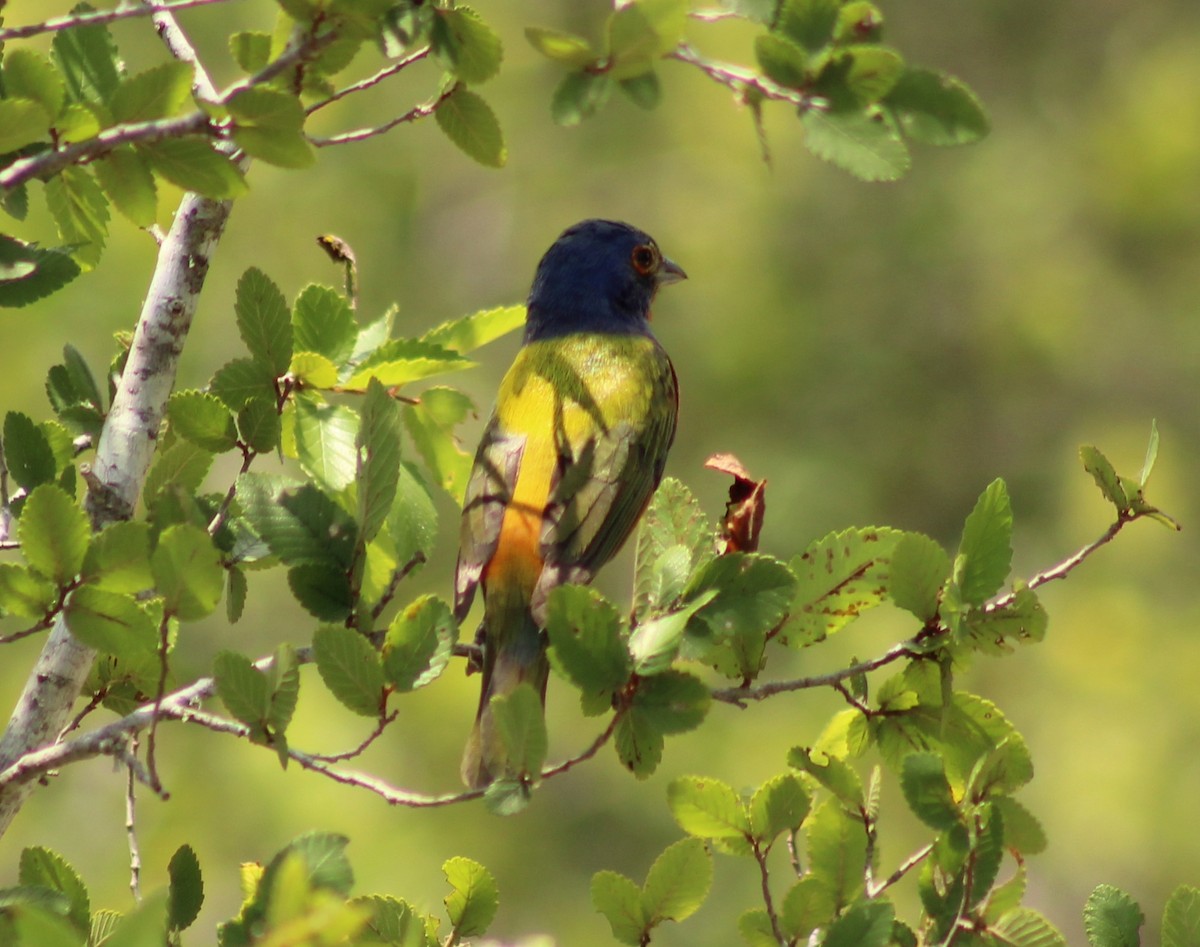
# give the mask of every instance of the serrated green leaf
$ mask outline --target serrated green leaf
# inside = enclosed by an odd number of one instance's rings
[[[10,615],[41,620],[57,603],[60,592],[54,583],[16,563],[0,563],[0,615]]]
[[[404,422],[421,456],[433,475],[434,482],[461,503],[471,467],[472,457],[460,447],[453,429],[470,414],[474,406],[466,395],[452,388],[434,387],[424,391],[418,404],[406,404],[403,409]]]
[[[808,56],[804,48],[798,43],[779,33],[767,33],[757,37],[755,41],[755,53],[758,64],[768,78],[780,85],[791,88],[800,88],[808,83]]]
[[[811,796],[799,778],[789,773],[783,773],[768,780],[752,795],[748,808],[750,831],[760,845],[769,846],[782,832],[798,829],[810,810]]]
[[[14,943],[21,945],[28,944],[40,947],[78,947],[81,943],[81,935],[67,920],[39,907],[31,906],[19,911],[15,910],[10,929],[14,938]]]
[[[503,54],[501,39],[472,8],[459,6],[454,8],[437,10],[432,22],[431,40],[434,51],[447,70],[464,82],[474,84],[481,83],[492,77],[499,71]]]
[[[548,597],[546,630],[550,646],[549,654],[552,665],[582,691],[581,698],[586,713],[601,713],[611,707],[612,696],[625,685],[634,667],[621,635],[621,620],[617,609],[597,591],[585,587],[568,585],[553,589]]]
[[[439,127],[454,144],[467,155],[484,166],[498,168],[504,166],[507,160],[507,151],[499,123],[490,106],[477,94],[460,86],[440,104],[434,116]]]
[[[573,34],[546,28],[531,26],[525,28],[525,36],[532,46],[543,55],[552,60],[563,63],[573,68],[581,68],[590,64],[597,58],[587,40]]]
[[[894,917],[894,909],[890,902],[881,899],[856,902],[828,926],[823,942],[823,947],[886,947],[890,944]]]
[[[815,51],[825,46],[831,39],[838,19],[840,0],[783,0],[777,11],[773,29],[810,50]]]
[[[348,406],[320,401],[309,397],[301,397],[294,400],[294,443],[296,456],[304,470],[322,487],[332,493],[337,493],[356,480],[358,469],[356,442],[360,427],[360,417]]]
[[[168,866],[169,879],[168,918],[168,926],[173,930],[184,930],[194,922],[204,902],[204,892],[202,876],[198,859],[193,849],[187,845],[182,845],[173,855]]]
[[[929,621],[937,615],[939,596],[943,583],[949,578],[951,562],[948,555],[938,542],[920,533],[905,533],[898,541],[892,553],[889,574],[888,594],[897,606],[909,611],[922,621]]]
[[[194,621],[213,613],[220,598],[224,583],[224,575],[218,552],[206,530],[191,524],[178,524],[164,530],[151,557],[151,567],[158,592],[162,595],[166,612],[185,621]]]
[[[1041,914],[1031,908],[1018,908],[1005,914],[991,926],[990,933],[1004,944],[1014,947],[1067,947],[1065,939]]]
[[[681,596],[691,575],[715,557],[713,531],[698,502],[685,485],[673,478],[664,478],[640,522],[636,541],[634,615],[638,622],[672,607]]]
[[[308,167],[315,163],[316,157],[315,151],[303,132],[305,112],[297,96],[277,90],[258,87],[243,90],[228,101],[227,105],[234,122],[231,135],[235,144],[249,155],[276,166],[295,169]]]
[[[813,811],[806,823],[809,867],[813,877],[817,878],[829,891],[838,910],[843,909],[859,897],[863,889],[867,850],[867,837],[862,823],[849,817],[837,799],[830,799]]]
[[[0,307],[21,307],[57,291],[80,274],[80,267],[65,250],[58,248],[45,249],[0,234]]]
[[[745,806],[731,787],[721,781],[706,777],[686,776],[675,779],[668,787],[668,805],[675,820],[684,831],[698,839],[737,838],[749,838],[752,834],[751,824]]]
[[[138,150],[149,162],[154,170],[169,181],[188,191],[196,192],[215,200],[233,199],[242,196],[248,189],[242,172],[229,157],[219,152],[210,143],[198,138],[167,139],[138,146]]]
[[[1002,608],[987,611],[971,610],[960,630],[961,640],[968,642],[983,653],[1002,654],[1012,650],[1011,641],[1030,643],[1044,640],[1048,624],[1048,615],[1034,592],[1027,588],[1017,590],[1010,602]]]
[[[831,891],[817,878],[810,876],[800,879],[789,889],[783,901],[779,919],[787,934],[803,944],[815,927],[827,925],[834,915],[836,908]]]
[[[642,911],[650,926],[665,920],[682,921],[694,913],[703,902],[711,886],[713,874],[712,858],[702,841],[696,838],[686,838],[673,843],[656,859],[649,870],[641,895]]]
[[[644,779],[653,773],[661,760],[664,743],[662,734],[644,715],[636,713],[628,713],[620,718],[614,737],[614,746],[621,763],[637,778]]]
[[[607,103],[613,88],[613,79],[609,74],[581,71],[570,73],[564,77],[554,91],[551,102],[551,116],[556,125],[571,127],[594,115]]]
[[[444,901],[454,932],[459,938],[482,935],[492,922],[499,904],[499,892],[493,877],[485,867],[470,859],[460,856],[447,860],[441,868],[452,890]]]
[[[248,591],[247,581],[244,570],[234,565],[226,568],[227,576],[226,605],[226,616],[231,625],[238,622],[243,614]]]
[[[643,909],[641,890],[634,881],[616,872],[604,870],[593,875],[591,886],[591,900],[596,910],[608,920],[614,937],[622,943],[634,947],[644,944],[643,935],[649,925]]]
[[[254,397],[249,400],[237,411],[236,422],[239,439],[251,450],[261,453],[268,453],[278,450],[281,444],[282,422],[273,399],[266,397]]]
[[[696,728],[704,719],[711,703],[711,694],[707,686],[697,677],[681,670],[669,670],[640,681],[632,703],[634,714],[646,721],[659,733],[668,734],[683,733]]]
[[[1139,931],[1145,920],[1142,910],[1130,895],[1113,885],[1102,884],[1093,889],[1084,908],[1084,924],[1089,942],[1093,947],[1139,947],[1141,940]]]
[[[391,569],[410,569],[420,559],[427,559],[436,541],[438,515],[427,487],[422,479],[408,463],[401,463],[396,499],[385,530],[371,547],[386,549],[391,559]]]
[[[74,579],[81,569],[90,539],[90,528],[86,514],[68,494],[55,484],[43,484],[32,491],[26,499],[18,525],[18,537],[24,558],[31,568],[62,587]]]
[[[933,753],[919,752],[905,756],[901,773],[901,784],[907,803],[915,815],[932,828],[940,831],[950,828],[961,821],[958,805],[954,798],[940,757]]]
[[[71,144],[81,142],[98,136],[101,131],[100,118],[92,107],[73,103],[66,106],[55,122],[55,131],[60,143]]]
[[[87,932],[90,926],[90,901],[86,887],[82,879],[71,865],[58,854],[44,847],[27,847],[20,852],[18,880],[21,885],[44,888],[63,895],[68,903],[67,917],[78,931]]]
[[[288,374],[297,382],[301,388],[322,389],[328,390],[337,387],[339,375],[337,365],[328,357],[313,352],[299,351],[294,353],[289,366]]]
[[[276,556],[287,565],[310,563],[330,571],[345,573],[353,561],[356,529],[354,522],[332,499],[312,484],[296,484],[261,474],[247,473],[238,478],[238,490],[248,522]]]
[[[275,283],[261,270],[251,267],[242,274],[237,284],[235,308],[238,329],[244,343],[255,361],[265,366],[273,378],[281,376],[288,370],[293,352],[293,335],[290,312],[283,294]]]
[[[1047,838],[1040,822],[1024,805],[1015,799],[1006,796],[994,799],[994,804],[1003,817],[1005,832],[1005,845],[1026,855],[1039,854],[1045,850],[1047,843]]]
[[[1181,885],[1172,892],[1165,906],[1161,925],[1162,947],[1191,947],[1200,942],[1200,889],[1191,886]]]
[[[81,568],[81,578],[83,582],[108,591],[120,593],[136,593],[151,588],[155,582],[150,567],[150,534],[148,523],[136,521],[118,521],[108,525],[92,538]]]
[[[399,483],[401,422],[398,407],[381,384],[373,381],[369,386],[361,410],[361,421],[355,441],[357,460],[356,481],[358,485],[358,503],[357,516],[362,543],[373,540],[387,520],[396,497]]]
[[[55,32],[52,43],[52,55],[64,74],[68,95],[73,101],[107,101],[119,86],[118,55],[116,46],[105,24],[93,24]]]
[[[383,704],[384,676],[379,654],[367,639],[357,631],[344,626],[326,625],[317,629],[313,637],[313,651],[318,671],[326,686],[341,703],[354,713],[369,717],[379,717]]]
[[[159,452],[149,471],[143,489],[143,499],[147,506],[152,506],[165,490],[176,489],[185,494],[193,495],[198,493],[215,457],[212,453],[190,442],[180,441]]]
[[[1079,449],[1080,456],[1086,471],[1090,473],[1103,494],[1120,512],[1129,508],[1130,500],[1113,466],[1098,449],[1090,445],[1082,445]]]
[[[714,600],[719,593],[717,589],[708,589],[701,592],[690,602],[675,611],[656,616],[638,625],[629,637],[628,652],[633,661],[635,672],[647,678],[668,670],[678,655],[689,623],[699,610]]]
[[[902,533],[893,529],[868,527],[830,534],[810,545],[803,554],[792,559],[788,566],[798,581],[795,599],[790,610],[790,621],[784,626],[783,637],[790,644],[802,646],[821,640],[844,627],[867,610],[883,601],[890,557]]]
[[[267,676],[254,667],[248,658],[236,652],[222,651],[214,657],[213,672],[217,693],[230,713],[238,720],[250,727],[252,731],[263,727],[270,711],[271,691]]]
[[[137,226],[145,228],[155,223],[157,208],[157,191],[153,175],[145,159],[130,146],[123,146],[112,150],[102,158],[93,163],[98,181],[105,194],[119,212]]]
[[[49,122],[42,104],[31,99],[19,98],[0,99],[0,152],[5,154],[16,151],[26,146],[49,137]]]
[[[357,366],[341,386],[346,391],[363,391],[373,379],[391,389],[436,375],[472,367],[474,363],[455,352],[424,340],[391,339],[381,345]]]
[[[738,921],[738,929],[747,947],[778,947],[779,941],[774,932],[769,915],[762,909],[752,909],[743,912]]]
[[[64,610],[64,617],[71,632],[79,641],[95,650],[133,661],[154,653],[158,646],[158,635],[153,621],[137,604],[134,597],[85,586],[72,592]]]
[[[828,112],[810,108],[801,115],[801,122],[805,131],[804,144],[812,154],[847,171],[859,179],[870,182],[898,180],[911,168],[911,156],[894,126],[885,115],[860,110]]]
[[[217,396],[233,411],[239,411],[253,400],[266,402],[274,412],[277,395],[275,388],[275,375],[270,367],[253,358],[238,358],[227,363],[218,369],[208,387],[209,392]]]
[[[990,123],[986,113],[974,93],[961,81],[951,76],[931,70],[908,68],[889,92],[885,101],[896,116],[904,133],[913,140],[936,146],[947,146],[973,143],[985,137],[990,130]]]
[[[524,304],[484,309],[462,318],[444,323],[421,336],[419,342],[439,347],[461,355],[483,346],[519,328],[524,324],[526,313]]]
[[[998,478],[986,488],[965,523],[963,533],[955,563],[955,577],[963,598],[968,604],[979,605],[999,590],[1010,571],[1012,554],[1011,544],[1013,519],[1010,501],[1004,481]]]
[[[351,355],[357,336],[357,328],[352,310],[344,297],[329,287],[310,283],[298,295],[292,311],[292,324],[294,335],[293,352],[310,352],[322,355],[337,365],[343,363]]]
[[[328,565],[311,562],[303,562],[288,571],[288,586],[298,603],[313,616],[322,621],[329,622],[343,621],[349,616],[354,603],[353,592],[349,576],[345,573],[331,572]]]
[[[864,807],[865,801],[861,780],[856,771],[843,759],[815,749],[803,747],[795,747],[788,753],[788,765],[811,775],[846,806],[851,809]]]
[[[458,628],[448,604],[434,595],[425,595],[416,599],[393,619],[388,629],[382,651],[384,674],[389,684],[401,691],[408,691],[424,686],[438,677],[448,662],[458,635]]]
[[[72,256],[84,268],[94,267],[99,260],[107,238],[108,202],[94,176],[85,168],[75,166],[67,168],[44,183],[47,204],[55,221],[62,242],[73,246]]]
[[[613,78],[618,80],[640,75],[650,70],[655,59],[673,50],[682,39],[687,21],[688,3],[683,0],[637,0],[618,8],[610,15],[607,26],[607,46]]]
[[[39,103],[43,109],[47,121],[56,120],[65,103],[66,91],[64,79],[49,58],[31,49],[17,48],[6,50],[3,65],[3,86],[6,99],[28,99]]]
[[[229,38],[230,53],[239,67],[247,73],[256,73],[268,64],[271,53],[271,34],[264,32],[243,31],[233,33]]]
[[[492,697],[490,704],[496,728],[505,748],[507,773],[525,779],[536,779],[540,774],[547,751],[547,734],[541,698],[531,685],[523,683],[510,693]]]
[[[21,412],[6,412],[3,428],[3,453],[8,472],[16,484],[27,491],[32,491],[39,486],[51,482],[56,476],[57,466],[53,449],[45,432],[28,416]]]
[[[173,429],[178,435],[204,449],[216,453],[232,450],[236,446],[237,434],[234,418],[229,409],[219,398],[204,391],[175,391],[168,400],[167,415]]]
[[[191,88],[193,80],[193,66],[181,61],[171,60],[134,75],[123,78],[108,104],[116,123],[127,123],[153,121],[176,116],[191,102]]]

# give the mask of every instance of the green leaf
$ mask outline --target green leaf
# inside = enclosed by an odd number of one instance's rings
[[[672,734],[686,732],[696,728],[704,720],[711,702],[711,695],[707,686],[697,677],[684,671],[669,670],[654,676],[641,680],[632,705],[635,715],[646,721],[659,733]]]
[[[481,310],[461,318],[444,323],[421,336],[420,342],[439,347],[462,355],[489,343],[519,328],[524,324],[526,313],[524,303]]]
[[[972,610],[968,615],[960,633],[962,639],[984,653],[1002,654],[1012,650],[1009,641],[1014,639],[1022,643],[1040,642],[1044,639],[1048,623],[1048,615],[1034,592],[1027,588],[1021,588],[1014,595],[1011,601],[1005,607],[988,611]]]
[[[661,760],[664,743],[662,734],[644,715],[636,713],[628,713],[620,718],[614,737],[614,744],[618,757],[623,765],[637,778],[644,779],[653,773]]]
[[[401,424],[399,411],[395,402],[377,381],[369,385],[361,410],[361,422],[356,437],[358,501],[357,515],[362,543],[374,540],[388,518],[397,495],[400,473],[401,452],[400,448]]]
[[[800,119],[805,131],[805,145],[812,154],[847,171],[859,179],[870,182],[896,180],[904,175],[911,166],[911,156],[892,123],[881,113],[869,113],[862,110],[827,112],[813,108],[804,112]]]
[[[309,563],[344,573],[353,561],[356,526],[335,501],[312,484],[295,485],[281,479],[259,474],[247,473],[238,478],[238,493],[251,526],[280,560],[288,565]]]
[[[64,74],[69,98],[77,101],[93,100],[107,101],[115,91],[119,83],[118,56],[116,45],[104,24],[82,26],[55,32],[52,43],[52,55]]]
[[[14,911],[10,929],[6,927],[6,933],[11,930],[14,945],[37,945],[37,947],[81,947],[81,934],[66,920],[51,913],[47,908],[28,906],[21,910]]]
[[[613,78],[606,73],[583,72],[571,72],[564,77],[556,88],[551,101],[551,117],[556,124],[566,127],[574,126],[597,113],[607,103],[613,88]]]
[[[214,676],[217,693],[231,714],[254,731],[262,729],[270,711],[271,691],[267,676],[254,667],[248,657],[232,651],[221,651],[214,658]]]
[[[401,463],[396,499],[385,528],[371,548],[386,550],[391,559],[391,569],[410,569],[419,560],[427,560],[436,540],[437,528],[437,512],[425,483],[408,463]],[[392,581],[390,574],[385,582]]]
[[[470,7],[461,6],[435,11],[431,34],[433,50],[448,71],[464,82],[475,84],[483,82],[492,77],[499,71],[503,54],[501,39]]]
[[[49,137],[49,121],[41,104],[35,100],[20,98],[0,98],[0,153],[7,154]]]
[[[617,609],[597,591],[581,586],[567,585],[554,588],[548,597],[546,630],[550,646],[549,654],[552,665],[580,690],[585,713],[598,714],[612,707],[612,698],[627,682],[633,667],[628,651],[621,637],[621,620]]]
[[[137,604],[133,597],[84,586],[72,593],[64,610],[64,616],[69,630],[80,642],[96,650],[133,661],[154,653],[158,646],[158,634],[153,621]]]
[[[158,592],[162,595],[167,613],[186,621],[194,621],[206,617],[216,609],[224,584],[224,575],[218,551],[206,530],[191,524],[179,524],[167,528],[161,535],[151,558],[151,567]]]
[[[932,620],[937,614],[941,588],[949,576],[951,564],[949,557],[941,545],[929,537],[918,533],[905,533],[896,544],[891,557],[888,594],[897,606],[910,612],[923,622]]]
[[[634,614],[638,622],[670,608],[681,598],[692,574],[715,557],[713,531],[699,504],[687,487],[674,478],[664,478],[641,520],[636,540]]]
[[[72,144],[85,141],[99,135],[101,131],[100,117],[92,107],[74,103],[66,106],[55,122],[55,130],[60,143]]]
[[[19,487],[31,492],[40,485],[49,483],[55,479],[57,468],[54,452],[46,434],[26,414],[10,411],[5,414],[3,430],[3,450],[8,472]]]
[[[226,611],[227,620],[232,624],[238,623],[243,613],[248,592],[247,580],[243,569],[235,566],[231,566],[226,569],[227,573]]]
[[[537,779],[540,775],[547,751],[547,734],[541,698],[531,685],[522,682],[510,693],[492,697],[490,704],[496,727],[504,746],[507,760],[506,773],[526,779]]]
[[[1148,441],[1147,450],[1138,479],[1139,484],[1143,489],[1147,483],[1156,463],[1159,449],[1159,435],[1156,420],[1152,418],[1150,436]]]
[[[507,160],[507,151],[499,123],[490,106],[477,94],[460,86],[442,101],[435,114],[437,125],[457,147],[474,160],[488,167],[502,168]]]
[[[492,922],[499,904],[499,894],[494,878],[485,867],[468,858],[459,856],[448,860],[442,866],[443,873],[452,890],[444,901],[455,935],[460,938],[482,935]]]
[[[925,823],[936,830],[946,830],[960,823],[961,817],[940,757],[936,753],[918,752],[905,756],[901,776],[901,784],[907,802],[911,810]]]
[[[290,313],[283,294],[274,282],[259,269],[251,267],[243,273],[237,284],[235,307],[237,326],[242,339],[254,360],[267,368],[272,378],[281,376],[288,371],[293,352],[293,336]],[[236,408],[241,404],[230,404]]]
[[[184,930],[194,922],[198,915],[204,900],[204,892],[202,876],[198,859],[193,849],[185,844],[176,850],[168,865],[168,872],[170,880],[168,906],[168,926],[173,930]]]
[[[267,454],[280,448],[282,432],[282,422],[273,397],[253,397],[237,411],[236,424],[239,437],[250,450]]]
[[[895,115],[904,134],[915,141],[937,146],[961,145],[976,142],[989,134],[990,123],[986,113],[974,93],[961,81],[951,76],[931,70],[907,68],[887,95],[885,102]]]
[[[293,354],[288,373],[302,388],[323,389],[331,389],[337,386],[339,375],[337,365],[326,356],[311,352],[300,351]]]
[[[595,61],[596,55],[587,41],[577,35],[546,28],[532,26],[525,29],[525,36],[532,46],[543,55],[552,60],[578,69],[586,66]]]
[[[294,439],[296,456],[304,470],[322,487],[332,493],[337,493],[356,480],[358,465],[356,442],[360,427],[360,417],[350,408],[344,405],[329,403],[305,396],[294,400]]]
[[[811,795],[799,778],[791,773],[784,773],[771,778],[758,789],[751,798],[748,809],[751,833],[760,845],[769,846],[782,832],[798,829],[810,810]]]
[[[721,781],[704,777],[686,776],[675,779],[668,787],[668,805],[675,820],[684,831],[699,839],[738,838],[750,838],[752,834],[751,823],[745,807],[732,788]]]
[[[780,918],[787,933],[791,936],[797,938],[799,943],[804,943],[816,927],[827,925],[834,916],[836,909],[832,893],[817,877],[807,876],[799,880],[790,888],[783,901]]]
[[[191,102],[191,88],[195,72],[191,65],[182,61],[172,60],[121,80],[108,104],[117,123],[127,123],[153,121],[176,116]]]
[[[256,73],[265,67],[270,59],[272,39],[270,33],[251,31],[234,32],[229,38],[230,53],[239,67],[247,73]]]
[[[0,234],[0,306],[11,307],[24,306],[57,291],[80,274],[80,267],[64,249],[54,248],[45,249]]]
[[[311,562],[304,562],[290,569],[288,573],[288,586],[298,603],[313,616],[324,622],[336,622],[345,620],[350,614],[354,603],[353,591],[348,574],[330,571],[328,565]]]
[[[365,389],[371,380],[375,380],[390,388],[394,388],[436,375],[471,367],[474,363],[454,352],[423,340],[401,339],[391,339],[382,344],[356,367],[354,371],[343,383],[343,389],[351,391]]]
[[[189,442],[180,441],[159,452],[148,474],[143,489],[143,499],[147,506],[152,506],[165,489],[175,489],[185,494],[193,495],[198,492],[213,462],[213,454]]]
[[[418,598],[396,616],[389,626],[383,647],[383,669],[387,682],[400,691],[405,692],[424,686],[437,678],[447,665],[458,635],[458,628],[448,605],[434,595],[425,595]]]
[[[313,651],[318,671],[326,686],[341,703],[354,713],[368,717],[379,717],[383,706],[384,677],[379,654],[367,639],[359,632],[344,626],[327,625],[318,628],[313,637]]]
[[[1010,797],[998,797],[993,803],[1001,814],[1004,826],[1004,839],[1005,845],[1026,855],[1040,854],[1047,847],[1047,838],[1040,822],[1022,803]]]
[[[48,206],[57,226],[62,243],[73,245],[72,257],[87,270],[98,263],[107,238],[108,202],[93,175],[83,168],[75,166],[67,168],[44,183],[44,190]]]
[[[783,0],[778,9],[773,29],[811,51],[816,51],[827,45],[832,38],[839,14],[840,0]]]
[[[234,121],[232,136],[234,143],[247,154],[269,164],[292,169],[306,168],[315,163],[316,153],[304,133],[305,110],[296,96],[281,91],[258,87],[243,90],[229,100],[227,106]]]
[[[619,88],[636,106],[647,110],[651,110],[657,107],[661,100],[662,94],[661,85],[658,76],[655,72],[647,72],[642,74],[619,80]]]
[[[867,850],[867,837],[862,823],[850,817],[836,799],[829,799],[813,812],[806,823],[809,865],[812,876],[818,879],[831,893],[839,911],[853,902],[862,893]]]
[[[57,603],[60,592],[54,583],[16,563],[0,563],[0,615],[11,615],[34,619],[43,619]]]
[[[889,901],[884,900],[856,901],[848,910],[829,925],[823,941],[823,947],[886,947],[893,942],[891,938],[895,910]]]
[[[81,569],[90,538],[90,528],[86,514],[68,494],[55,484],[43,484],[32,491],[26,499],[18,525],[18,536],[24,557],[30,567],[57,584],[61,588],[74,579]]]
[[[703,902],[711,886],[713,875],[712,857],[701,840],[694,838],[680,839],[667,848],[655,861],[649,870],[641,895],[642,912],[650,926],[667,919],[681,921],[693,914]]]
[[[755,43],[755,55],[760,67],[768,78],[782,86],[792,88],[799,88],[809,83],[808,66],[808,56],[804,48],[798,43],[779,33],[767,33],[757,37]]]
[[[231,450],[236,446],[237,434],[234,418],[227,405],[214,395],[197,390],[173,392],[167,406],[167,416],[175,432],[185,439],[210,452],[219,453]]]
[[[18,880],[21,885],[47,889],[64,895],[68,904],[67,917],[78,931],[87,932],[90,925],[90,902],[85,884],[76,871],[58,854],[44,847],[30,847],[22,850],[20,855]]]
[[[645,943],[643,936],[649,925],[643,907],[641,890],[635,882],[620,873],[604,870],[593,875],[591,886],[591,899],[596,911],[602,914],[609,922],[614,938],[624,944],[636,947]]]
[[[104,193],[120,213],[137,226],[145,228],[155,224],[157,211],[157,191],[153,175],[144,157],[130,146],[120,146],[93,163],[98,181]]]
[[[797,746],[788,752],[788,765],[814,777],[818,783],[827,789],[849,809],[861,808],[866,804],[861,780],[857,773],[845,760],[814,749]]]
[[[22,99],[33,100],[41,105],[48,121],[54,121],[62,110],[67,94],[64,79],[49,58],[33,50],[22,48],[6,50],[3,65],[3,86],[6,99]]]
[[[717,589],[709,589],[702,592],[692,601],[675,612],[659,615],[638,625],[629,637],[628,652],[633,661],[635,672],[644,677],[658,675],[669,669],[679,653],[687,627],[695,614],[718,595]]]
[[[687,21],[688,3],[684,0],[636,0],[618,8],[608,17],[607,50],[611,59],[611,73],[614,79],[626,79],[650,71],[654,60],[674,49],[682,39]]]
[[[313,352],[324,356],[338,366],[351,355],[357,336],[357,328],[352,310],[344,297],[331,288],[311,283],[301,291],[293,307],[292,320],[294,339],[293,352]]]
[[[985,489],[965,523],[963,533],[955,563],[955,577],[963,598],[968,604],[979,605],[999,590],[1010,571],[1012,554],[1011,541],[1013,520],[1011,506],[1004,480],[996,479]]]
[[[1142,910],[1129,894],[1112,885],[1100,884],[1091,892],[1084,909],[1084,924],[1089,942],[1093,947],[1139,947],[1141,940],[1139,931],[1145,920]]]
[[[1127,510],[1130,504],[1130,500],[1113,466],[1098,449],[1090,445],[1082,445],[1079,449],[1080,456],[1086,471],[1090,473],[1106,499],[1113,503],[1119,512]]]
[[[471,468],[472,456],[460,448],[453,429],[472,412],[473,406],[469,398],[458,390],[444,387],[434,387],[424,391],[418,404],[406,404],[403,409],[403,418],[414,443],[433,475],[435,482],[460,503]]]
[[[1162,947],[1191,947],[1200,942],[1200,888],[1182,885],[1174,890],[1168,899],[1164,910],[1161,928]]]
[[[219,152],[210,143],[198,138],[170,139],[139,145],[138,149],[148,160],[155,171],[171,182],[188,191],[196,192],[215,200],[233,199],[242,196],[248,189],[242,172],[229,157]]]
[[[219,398],[234,411],[239,411],[252,401],[266,401],[274,413],[276,397],[275,382],[276,376],[271,367],[254,358],[238,358],[227,363],[216,371],[207,389]],[[290,363],[290,351],[288,357]]]
[[[887,583],[889,560],[902,532],[885,528],[862,528],[833,533],[810,545],[803,554],[792,559],[789,565],[798,582],[788,624],[784,626],[783,637],[789,643],[800,646],[819,641],[844,627],[868,609],[882,602]]]
[[[1065,939],[1039,912],[1028,908],[1017,908],[1005,914],[990,927],[990,933],[1002,943],[1014,947],[1067,947]]]

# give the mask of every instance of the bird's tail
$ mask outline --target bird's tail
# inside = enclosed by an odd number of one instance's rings
[[[518,612],[489,616],[485,620],[488,626],[484,639],[481,695],[476,720],[466,746],[461,767],[462,781],[470,788],[479,789],[506,775],[507,757],[502,736],[497,732],[490,702],[492,697],[510,695],[520,684],[530,684],[539,695],[544,705],[549,668],[543,636],[526,606]]]

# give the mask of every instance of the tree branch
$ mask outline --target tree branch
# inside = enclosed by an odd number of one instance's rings
[[[91,11],[67,15],[20,27],[0,28],[0,43],[51,33],[73,28],[106,24],[125,19],[150,15],[164,11],[172,11],[225,3],[231,0],[178,0],[172,3],[160,3],[146,2],[141,6],[123,6],[113,10]]]
[[[379,126],[359,129],[325,138],[309,138],[314,147],[328,147],[363,141],[387,132],[401,124],[412,122],[433,114],[457,89],[459,85],[453,84],[433,100],[416,106],[400,116]]]

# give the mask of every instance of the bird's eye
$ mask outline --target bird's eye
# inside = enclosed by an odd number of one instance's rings
[[[652,274],[658,268],[660,257],[657,248],[652,244],[643,244],[635,247],[631,254],[631,264],[639,274],[644,276]]]

